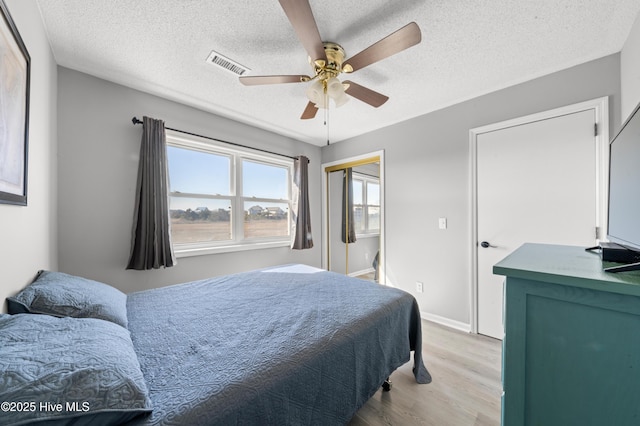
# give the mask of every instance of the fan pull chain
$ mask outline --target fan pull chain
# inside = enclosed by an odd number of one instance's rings
[[[330,143],[329,134],[329,99],[328,94],[325,87],[325,94],[324,92],[325,100],[325,105],[324,120],[324,124],[326,128],[327,134],[327,147]]]
[[[327,107],[326,113],[327,117],[326,121],[327,137],[327,147],[330,143],[329,134],[329,110]]]

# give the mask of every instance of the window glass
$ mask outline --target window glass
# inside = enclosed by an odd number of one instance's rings
[[[380,187],[378,179],[374,177],[370,177],[358,174],[359,178],[354,177],[353,181],[354,217],[354,226],[356,233],[377,233],[380,229]]]
[[[249,248],[259,242],[263,248],[263,243],[289,243],[291,220],[289,212],[291,203],[290,193],[292,162],[287,160],[277,160],[267,156],[246,151],[182,139],[172,139],[168,134],[167,143],[170,196],[169,203],[172,240],[177,252],[212,248],[216,250],[237,249],[230,246],[245,246]]]
[[[380,187],[378,183],[367,182],[367,205],[373,205],[380,206]]]
[[[230,195],[230,157],[228,156],[168,145],[167,151],[170,181],[170,191],[175,192],[195,194]]]
[[[368,230],[373,231],[379,231],[380,227],[380,187],[378,183],[370,182],[366,182],[367,192],[367,225]]]
[[[170,197],[170,211],[172,243],[177,244],[223,241],[231,240],[232,236],[231,219],[231,200],[176,197]]]
[[[367,206],[368,222],[368,230],[373,231],[379,231],[380,227],[380,206]]]
[[[354,215],[353,213],[354,229],[357,234],[365,230],[365,218],[363,202],[363,191],[364,181],[353,178],[353,192],[351,195],[353,199],[353,203]]]
[[[243,193],[244,197],[268,198],[273,199],[287,199],[288,195],[288,179],[287,181],[288,172],[287,168],[250,161],[244,160],[242,165],[243,173]]]
[[[260,202],[252,201],[244,201],[244,234],[245,238],[255,238],[268,237],[289,236],[289,209],[287,203]]]
[[[363,203],[363,181],[358,179],[353,179],[353,204],[356,205],[362,205]]]

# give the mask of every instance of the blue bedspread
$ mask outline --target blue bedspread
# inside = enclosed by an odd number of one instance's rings
[[[129,328],[153,406],[153,413],[135,423],[147,425],[343,425],[374,394],[391,372],[410,360],[410,350],[421,347],[421,327],[418,306],[413,296],[400,290],[326,271],[319,272],[296,266],[231,275],[130,294],[127,301]],[[429,383],[431,379],[418,349],[414,356],[414,373],[419,383]]]

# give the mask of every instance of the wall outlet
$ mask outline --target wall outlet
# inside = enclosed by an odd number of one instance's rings
[[[416,291],[419,293],[423,293],[423,283],[421,282],[416,282]]]
[[[448,219],[440,217],[438,222],[439,226],[439,229],[447,229],[447,220]]]

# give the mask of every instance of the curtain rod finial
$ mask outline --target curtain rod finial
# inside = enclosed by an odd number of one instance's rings
[[[138,124],[142,124],[143,122],[136,117],[135,116],[132,118],[132,122],[134,125]]]

